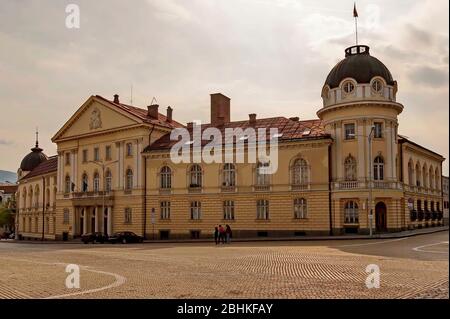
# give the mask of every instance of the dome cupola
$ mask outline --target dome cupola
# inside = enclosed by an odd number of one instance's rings
[[[38,138],[37,139],[38,134],[36,132],[36,143],[34,148],[32,148],[30,153],[24,157],[20,165],[20,170],[24,172],[29,171],[31,171],[43,162],[45,162],[49,158],[43,153],[43,149],[39,147]]]
[[[365,45],[356,45],[350,47],[345,50],[345,58],[336,65],[330,72],[326,79],[322,92],[324,107],[348,102],[365,100],[390,101],[395,102],[397,90],[397,84],[388,68],[378,59],[370,55],[370,48]]]

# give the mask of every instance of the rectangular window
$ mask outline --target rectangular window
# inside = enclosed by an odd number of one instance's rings
[[[132,143],[127,143],[126,146],[126,156],[127,156],[131,157],[133,154],[132,155],[133,151],[133,147]]]
[[[223,202],[223,219],[226,220],[234,220],[234,201],[233,201],[228,200]]]
[[[297,219],[306,219],[307,217],[307,203],[305,199],[303,198],[299,198],[301,199],[295,199],[294,202],[294,218]]]
[[[64,209],[63,214],[63,224],[69,224],[70,220],[70,216],[69,209]]]
[[[345,133],[345,139],[348,140],[352,140],[356,138],[355,131],[355,124],[353,123],[349,123],[351,124],[346,124],[344,125]]]
[[[131,224],[132,222],[132,212],[131,208],[125,208],[124,216],[124,220],[125,224]]]
[[[68,153],[65,153],[65,165],[69,165],[71,164],[71,160],[70,155],[72,154]]]
[[[100,155],[99,148],[97,147],[95,148],[94,149],[94,161],[100,161]]]
[[[168,201],[162,201],[160,204],[160,210],[161,208],[160,217],[161,219],[166,220],[170,219],[170,202]]]
[[[258,200],[257,203],[257,219],[266,220],[270,219],[269,218],[269,204],[268,200]]]
[[[191,220],[200,220],[201,218],[201,203],[197,201],[193,201],[195,202],[191,202],[190,209],[190,214]]]
[[[109,146],[106,146],[105,151],[105,157],[107,161],[111,161],[112,159],[111,146],[107,145]]]
[[[87,163],[88,161],[88,150],[83,150],[82,153],[82,159],[83,163]]]
[[[374,125],[374,137],[377,138],[382,138],[383,136],[383,123],[379,122],[375,122]]]

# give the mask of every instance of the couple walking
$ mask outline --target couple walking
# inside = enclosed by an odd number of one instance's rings
[[[225,226],[225,228],[221,225],[215,227],[214,236],[215,241],[216,245],[217,245],[221,243],[223,244],[232,242],[231,241],[232,233],[231,227],[228,225]]]

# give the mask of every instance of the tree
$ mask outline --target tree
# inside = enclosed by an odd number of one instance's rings
[[[2,206],[0,206],[0,227],[6,227],[10,229],[13,229],[14,227],[14,216],[15,214],[13,210]]]

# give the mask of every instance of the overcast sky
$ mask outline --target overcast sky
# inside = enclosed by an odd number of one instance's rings
[[[144,108],[155,96],[163,111],[169,105],[174,108],[174,118],[185,123],[197,119],[207,122],[209,118],[209,93],[221,92],[232,98],[232,120],[248,119],[248,113],[257,113],[259,117],[284,116],[298,116],[302,119],[316,118],[316,112],[321,106],[320,93],[328,72],[344,55],[344,48],[354,44],[353,0],[313,0],[82,0],[78,1],[32,0],[0,0],[0,169],[16,171],[22,159],[33,145],[35,126],[39,127],[41,144],[47,155],[54,155],[57,149],[49,140],[89,96],[97,94],[110,98],[117,92],[123,102],[130,103],[131,84],[134,89],[133,103]],[[448,0],[358,0],[360,43],[371,46],[371,53],[386,64],[399,84],[398,100],[406,107],[400,117],[400,133],[449,158],[449,91],[449,34]],[[67,29],[65,7],[71,3],[79,4],[81,12],[81,29]],[[444,173],[448,175],[448,160],[444,164]]]

